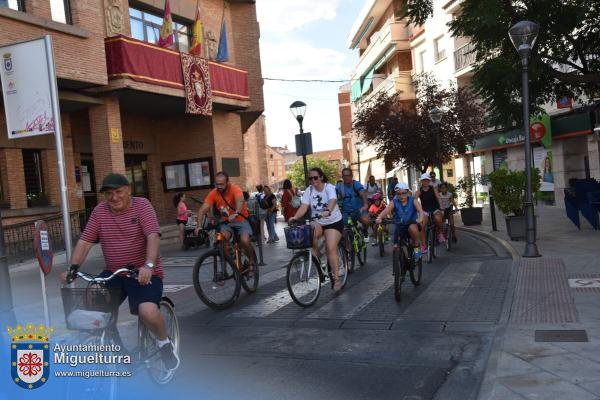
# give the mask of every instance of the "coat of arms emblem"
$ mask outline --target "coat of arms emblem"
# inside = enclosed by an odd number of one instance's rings
[[[3,53],[4,68],[6,72],[8,72],[12,71],[13,66],[12,57],[11,53],[5,53],[4,55]]]
[[[46,383],[49,377],[49,372],[50,356],[48,338],[54,329],[48,328],[43,325],[35,326],[30,323],[25,328],[19,324],[15,328],[9,327],[8,331],[11,338],[11,374],[13,382],[25,389],[36,389]]]

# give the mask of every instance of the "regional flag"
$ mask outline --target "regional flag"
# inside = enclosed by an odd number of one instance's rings
[[[166,0],[165,3],[164,16],[160,34],[159,43],[158,43],[160,47],[171,47],[174,41],[173,28],[173,24],[170,6],[170,1]]]
[[[195,21],[192,28],[193,39],[192,40],[192,45],[188,53],[198,56],[202,55],[203,31],[202,23],[200,17],[201,13],[200,12],[200,5],[198,0],[197,7]]]
[[[228,46],[227,33],[226,22],[223,16],[222,22],[218,48],[218,52],[216,58],[216,62],[225,62],[229,60]]]

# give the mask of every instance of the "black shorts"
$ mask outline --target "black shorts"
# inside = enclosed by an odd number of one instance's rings
[[[344,225],[342,220],[326,225],[321,225],[321,226],[324,232],[325,231],[329,229],[333,229],[338,230],[341,234],[343,231]]]
[[[153,275],[151,279],[151,284],[143,286],[139,284],[138,280],[133,278],[128,277],[116,276],[107,283],[107,288],[119,289],[123,292],[123,297],[121,303],[127,298],[128,298],[130,310],[131,314],[137,315],[139,304],[146,302],[151,302],[159,305],[162,297],[163,289],[163,280],[158,276]],[[99,275],[102,277],[109,277],[113,272],[105,270]]]
[[[395,224],[395,228],[393,236],[393,243],[398,245],[400,237],[401,238],[409,238],[409,229],[410,225],[416,224],[416,221],[409,221],[406,223],[402,223],[404,224],[397,223]]]
[[[449,207],[444,209],[444,219],[449,219],[449,216],[452,215],[453,207]]]
[[[176,221],[177,225],[177,226],[181,224],[186,225],[187,225],[187,219],[186,221],[177,219]]]

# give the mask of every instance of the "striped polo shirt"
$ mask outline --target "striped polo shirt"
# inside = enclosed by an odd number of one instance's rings
[[[139,268],[145,265],[146,259],[146,237],[151,234],[156,233],[160,234],[160,229],[154,209],[147,199],[139,197],[132,197],[131,202],[127,210],[120,214],[112,212],[107,202],[103,201],[95,207],[82,234],[80,239],[90,243],[100,243],[106,263],[106,269],[112,271],[122,268],[129,264]],[[163,271],[159,255],[152,275],[163,277]]]

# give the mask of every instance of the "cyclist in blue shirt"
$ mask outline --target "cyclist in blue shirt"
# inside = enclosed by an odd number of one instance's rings
[[[368,205],[367,194],[363,185],[359,182],[353,179],[353,174],[351,168],[344,168],[342,171],[342,182],[336,185],[336,190],[338,198],[338,202],[342,210],[344,223],[347,223],[349,215],[356,222],[360,221],[362,224],[363,235],[368,242],[368,229],[370,222],[368,211]]]
[[[396,195],[383,212],[377,217],[376,224],[380,224],[388,215],[392,214],[396,226],[393,237],[394,247],[398,247],[398,241],[401,236],[404,237],[410,236],[413,246],[415,246],[415,255],[419,258],[421,257],[420,244],[420,237],[419,228],[417,224],[421,224],[423,220],[423,211],[420,201],[416,198],[410,195],[409,187],[405,182],[399,182],[395,188]]]

